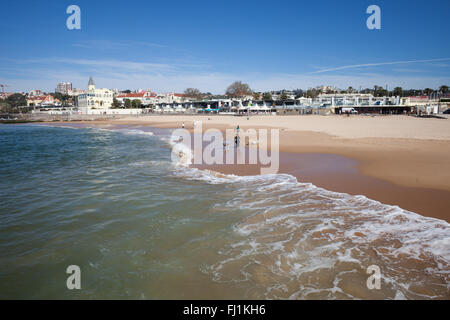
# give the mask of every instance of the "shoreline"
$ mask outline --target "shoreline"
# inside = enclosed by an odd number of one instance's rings
[[[401,208],[424,216],[436,218],[450,222],[450,217],[447,211],[450,206],[450,191],[426,188],[408,187],[394,184],[387,181],[362,174],[357,168],[358,163],[356,160],[341,156],[326,154],[305,153],[301,154],[280,153],[280,168],[278,174],[289,174],[295,177],[299,183],[311,183],[316,186],[330,191],[355,195],[361,195],[384,204],[396,206]],[[193,165],[193,167],[203,170],[208,170],[222,174],[233,174],[239,176],[250,176],[259,175],[260,166],[255,165]],[[333,168],[326,169],[333,162]]]
[[[318,116],[255,116],[248,119],[240,117],[188,116],[151,116],[142,118],[84,122],[90,126],[123,126],[169,128],[179,128],[184,121],[187,129],[192,131],[192,121],[203,121],[203,131],[213,127],[222,131],[228,128],[234,128],[237,122],[243,131],[249,128],[280,128],[280,173],[292,174],[301,182],[308,182],[331,191],[363,195],[374,200],[391,205],[397,205],[404,209],[426,216],[434,217],[450,222],[450,168],[450,123],[440,119],[418,119],[400,116],[372,118],[356,117],[347,118],[335,116],[328,117]],[[255,167],[230,165],[228,166],[209,166],[203,168],[227,174],[246,175],[255,175]],[[309,157],[316,157],[313,162],[322,164],[322,169],[313,171]],[[422,128],[425,133],[422,139],[416,139]],[[304,131],[314,126],[317,126],[316,131]],[[330,126],[324,130],[323,120]]]

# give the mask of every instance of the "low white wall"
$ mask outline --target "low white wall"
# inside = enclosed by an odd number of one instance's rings
[[[74,112],[77,114],[98,115],[122,115],[137,114],[141,114],[146,110],[144,109],[92,109],[88,110],[79,110]]]

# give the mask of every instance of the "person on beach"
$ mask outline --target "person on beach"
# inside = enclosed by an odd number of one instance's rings
[[[235,143],[235,147],[239,147],[240,143],[240,139],[239,135],[235,135],[234,141]]]
[[[237,135],[239,135],[240,127],[238,124],[236,129]]]
[[[183,121],[182,123],[182,129],[186,128],[185,127],[185,125]]]

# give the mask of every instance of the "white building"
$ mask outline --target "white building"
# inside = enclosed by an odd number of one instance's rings
[[[312,98],[301,97],[297,99],[296,99],[300,104],[301,105],[308,105],[312,104],[313,100]]]
[[[338,90],[332,86],[320,86],[316,88],[321,91],[321,92],[326,94],[327,93],[334,92]]]
[[[60,106],[61,102],[57,99],[55,98],[51,95],[43,95],[41,96],[31,96],[27,98],[27,106],[30,107],[38,108],[43,107],[49,107]]]
[[[178,103],[187,102],[191,100],[191,99],[187,97],[183,94],[175,93],[165,93],[163,94],[159,94],[157,97],[157,101],[160,103],[167,103],[169,104],[174,103]]]
[[[81,94],[87,93],[87,90],[79,89],[75,88],[73,89],[69,91],[68,90],[68,95],[73,96],[79,96]]]
[[[116,98],[123,106],[126,99],[128,99],[131,101],[135,100],[139,100],[140,101],[142,105],[152,105],[157,103],[157,94],[149,90],[142,90],[142,91],[135,93],[121,93],[116,96]]]
[[[59,93],[67,95],[72,91],[72,83],[70,82],[62,82],[57,84],[57,87],[55,91],[57,93]]]
[[[91,76],[88,85],[88,89],[86,93],[78,94],[78,108],[81,113],[86,114],[91,114],[93,110],[97,110],[94,113],[105,111],[105,113],[107,109],[110,109],[113,103],[114,93],[110,90],[106,88],[97,89],[93,80]]]
[[[371,94],[365,94],[353,93],[347,94],[320,94],[314,101],[320,104],[325,104],[333,106],[346,105],[372,105],[376,103],[381,98],[376,98]],[[384,100],[384,104],[386,104]]]
[[[429,96],[412,96],[408,97],[402,97],[401,99],[401,103],[408,106],[423,106],[421,107],[427,106],[431,104],[437,104],[439,103],[439,99],[432,99],[431,100]]]
[[[36,96],[40,96],[42,95],[42,91],[38,89],[33,90],[29,91],[28,96],[31,97]]]

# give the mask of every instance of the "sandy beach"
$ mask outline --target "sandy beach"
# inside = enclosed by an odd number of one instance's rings
[[[186,128],[193,130],[193,121],[202,121],[204,129],[214,128],[222,130],[240,125],[241,129],[275,128],[280,129],[280,147],[281,155],[280,172],[294,174],[301,182],[309,182],[333,191],[364,195],[384,203],[396,205],[423,215],[431,216],[450,221],[450,141],[450,119],[420,118],[401,116],[258,116],[245,117],[196,115],[194,116],[161,116],[133,117],[108,121],[89,122],[98,126],[120,125],[151,126],[162,128],[180,128],[183,121]],[[253,166],[214,166],[209,168],[216,171],[241,175],[253,175],[259,172]]]

